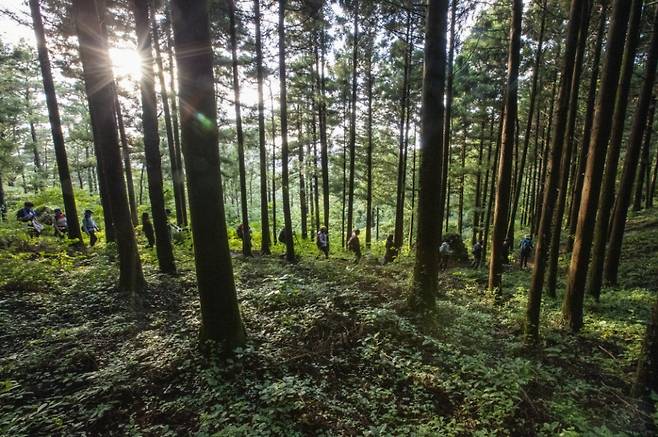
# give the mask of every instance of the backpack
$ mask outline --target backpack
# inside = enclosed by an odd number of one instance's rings
[[[525,253],[529,252],[532,248],[532,244],[530,240],[528,239],[524,239],[521,244],[521,251]]]
[[[355,236],[352,236],[348,241],[347,246],[349,251],[356,251],[356,241],[357,241]]]
[[[278,241],[281,243],[286,244],[286,235],[285,228],[283,228],[278,235]]]
[[[449,255],[450,253],[450,248],[448,244],[445,243],[441,245],[439,251],[441,255]]]
[[[472,255],[478,256],[481,254],[482,250],[482,246],[478,243],[476,243],[473,247],[472,253],[474,254]]]
[[[242,239],[243,237],[243,229],[242,225],[239,225],[236,229],[236,233],[238,237],[238,238]]]

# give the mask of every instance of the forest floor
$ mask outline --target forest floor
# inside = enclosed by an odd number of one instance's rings
[[[528,350],[521,341],[529,272],[513,268],[505,275],[503,300],[483,291],[487,272],[458,266],[441,275],[441,292],[433,319],[422,323],[406,310],[406,292],[413,261],[407,257],[383,267],[370,258],[357,267],[345,259],[317,260],[308,252],[297,265],[286,265],[278,256],[233,259],[239,296],[249,342],[229,360],[203,358],[197,347],[199,307],[189,248],[176,248],[181,274],[174,279],[156,273],[153,251],[143,251],[149,285],[143,315],[131,311],[128,298],[115,291],[116,268],[109,250],[99,248],[87,255],[67,255],[65,246],[53,239],[38,245],[0,233],[0,435],[142,434],[151,435],[203,434],[240,435],[490,435],[577,435],[647,435],[646,423],[651,421],[628,394],[651,305],[658,285],[658,216],[653,211],[635,216],[628,227],[620,287],[604,289],[599,305],[587,299],[585,326],[581,336],[570,335],[560,322],[559,301],[545,297],[542,312],[542,347]]]

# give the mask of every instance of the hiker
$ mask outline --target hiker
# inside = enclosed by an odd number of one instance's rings
[[[448,268],[449,258],[451,253],[451,249],[449,244],[447,240],[444,240],[439,249],[439,270],[444,270]]]
[[[242,223],[238,225],[236,229],[236,233],[237,237],[241,240],[243,240],[244,236],[246,235],[251,238],[251,230],[248,226],[246,227]]]
[[[503,241],[501,257],[502,255],[502,263],[505,265],[509,265],[510,244],[510,240],[507,238]]]
[[[528,261],[531,255],[533,247],[532,236],[527,235],[521,240],[520,247],[520,257],[519,262],[521,270],[528,267]]]
[[[482,259],[483,246],[482,241],[476,241],[472,248],[472,252],[474,259],[472,266],[474,269],[478,269],[481,267]]]
[[[396,259],[398,254],[398,250],[394,243],[394,238],[393,234],[389,234],[386,240],[385,247],[384,264],[392,262]]]
[[[82,222],[82,231],[88,234],[90,238],[90,247],[93,247],[97,241],[97,236],[96,238],[95,232],[99,231],[98,227],[92,216],[93,212],[88,209],[84,211],[84,216]]]
[[[142,230],[148,242],[146,248],[151,248],[154,246],[155,242],[154,228],[150,220],[149,214],[147,212],[143,212],[141,219],[142,225]]]
[[[43,225],[39,222],[37,218],[37,214],[34,209],[34,203],[27,201],[24,203],[24,207],[19,210],[16,215],[16,219],[27,224],[29,234],[33,236],[39,237],[43,229]]]
[[[328,232],[326,226],[321,226],[320,230],[317,233],[316,240],[316,244],[320,251],[324,254],[326,259],[328,259],[329,251],[329,247]]]
[[[64,238],[68,231],[68,227],[66,215],[62,211],[60,208],[55,208],[54,213],[53,226],[55,235],[60,238]]]
[[[360,231],[359,229],[354,229],[350,238],[347,244],[348,250],[349,250],[355,253],[355,264],[358,264],[360,260],[362,255],[361,253],[361,249],[359,237]]]

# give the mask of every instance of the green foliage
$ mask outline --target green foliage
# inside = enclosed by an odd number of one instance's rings
[[[542,320],[543,348],[528,350],[522,344],[522,324],[528,273],[514,270],[505,275],[506,286],[502,300],[484,291],[485,272],[457,268],[440,277],[442,294],[430,319],[419,319],[406,311],[405,298],[413,259],[405,256],[386,266],[371,263],[351,264],[348,254],[334,253],[331,260],[315,259],[312,241],[302,244],[302,262],[292,266],[277,257],[234,258],[237,287],[250,342],[230,359],[205,358],[198,353],[196,338],[199,312],[189,243],[175,246],[181,275],[175,279],[154,273],[154,250],[141,252],[149,284],[144,312],[136,315],[129,307],[129,298],[113,290],[116,270],[112,245],[76,256],[66,255],[65,245],[48,236],[37,243],[17,234],[20,242],[0,252],[0,332],[0,434],[15,435],[31,434],[118,433],[172,435],[191,432],[227,435],[326,435],[349,434],[386,435],[599,435],[642,434],[644,417],[635,400],[627,396],[653,295],[643,287],[606,289],[600,304],[588,303],[586,329],[580,337],[569,336],[561,327],[559,302],[545,299]],[[656,238],[654,227],[640,227],[644,215],[635,219],[630,237],[652,241]],[[231,245],[239,250],[239,240],[232,236]],[[648,268],[631,262],[627,269]]]

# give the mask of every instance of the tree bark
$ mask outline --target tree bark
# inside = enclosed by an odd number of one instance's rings
[[[240,94],[240,88],[238,68],[235,6],[233,0],[227,0],[227,4],[229,19],[229,25],[232,66],[233,89],[234,95],[234,107],[236,119],[236,125],[239,175],[240,191],[241,217],[241,221],[244,228],[242,239],[242,252],[245,257],[252,256],[251,245],[251,230],[249,220],[248,211],[246,177],[244,146],[244,136],[242,124]]]
[[[639,43],[639,37],[641,30],[641,24],[643,0],[633,0],[628,34],[623,55],[622,68],[615,104],[615,111],[613,116],[611,137],[605,164],[605,171],[599,196],[599,209],[596,220],[589,276],[586,286],[586,292],[598,302],[603,282],[603,271],[611,211],[614,201],[615,186],[621,146],[623,139],[623,135],[636,51]]]
[[[603,3],[601,7],[597,37],[591,69],[591,73],[590,80],[583,131],[579,150],[577,175],[575,180],[569,220],[569,233],[567,241],[567,251],[571,252],[573,248],[574,235],[575,235],[585,172],[594,114],[594,108],[596,97],[600,63],[603,40],[605,36],[605,27],[607,15],[607,3]]]
[[[168,29],[167,40],[167,47],[169,66],[171,109],[171,113],[173,136],[176,155],[176,160],[178,167],[177,172],[174,176],[174,184],[179,185],[179,193],[181,206],[182,220],[179,226],[188,226],[187,209],[187,205],[185,189],[185,181],[183,157],[179,131],[178,108],[176,96],[174,66],[173,51],[172,30],[170,25]],[[170,17],[170,9],[167,7],[167,12]]]
[[[450,213],[449,214],[450,192],[449,170],[450,158],[450,138],[452,117],[453,83],[454,76],[453,71],[456,31],[455,33],[458,0],[451,0],[450,9],[450,39],[448,51],[447,68],[447,76],[444,117],[443,121],[444,127],[443,153],[441,174],[440,196],[437,220],[442,223],[445,216],[445,228],[447,233]],[[440,225],[438,237],[440,242],[443,238],[443,229]]]
[[[276,246],[278,239],[278,234],[276,200],[276,129],[273,94],[270,86],[269,90],[270,92],[271,114],[272,145],[272,154],[271,158],[272,168],[272,222],[273,237],[272,241]]]
[[[533,69],[531,91],[522,152],[521,160],[518,167],[513,194],[511,210],[506,238],[510,241],[510,245],[513,245],[516,217],[524,174],[531,134],[533,119],[536,103],[538,79],[540,72],[541,60],[543,52],[544,35],[547,10],[547,1],[543,0],[541,8],[541,19],[537,50],[535,56]]]
[[[633,211],[639,211],[642,207],[642,200],[644,189],[643,190],[645,179],[648,183],[647,171],[649,167],[649,160],[651,141],[651,137],[653,129],[653,122],[656,108],[655,95],[650,106],[650,113],[648,117],[648,121],[645,134],[645,137],[642,149],[640,162],[637,174],[633,204]]]
[[[598,204],[600,188],[611,127],[614,105],[621,65],[625,38],[631,5],[627,0],[614,0],[608,36],[607,54],[603,70],[588,154],[584,183],[572,257],[570,265],[567,287],[563,304],[563,316],[573,332],[578,332],[582,326],[584,290]]]
[[[303,240],[308,239],[308,232],[307,228],[308,224],[308,211],[307,198],[305,166],[304,145],[302,114],[301,106],[297,105],[297,128],[298,132],[297,139],[298,170],[299,178],[300,215],[301,217],[301,235]]]
[[[172,13],[178,75],[178,85],[181,113],[181,128],[183,152],[185,156],[197,280],[201,305],[201,320],[200,339],[202,346],[208,342],[216,343],[229,350],[245,343],[245,334],[238,305],[225,219],[218,144],[217,117],[217,108],[214,91],[213,60],[206,1],[172,0]]]
[[[114,104],[115,114],[119,131],[119,135],[121,146],[126,185],[130,210],[131,220],[134,227],[138,224],[137,210],[135,198],[134,185],[129,147],[124,125],[121,106],[118,97],[116,82],[113,86],[115,90],[114,95]]]
[[[536,342],[539,334],[539,319],[547,249],[551,236],[551,221],[553,216],[559,188],[559,178],[560,164],[567,122],[570,99],[570,92],[575,64],[575,58],[584,2],[577,0],[572,0],[570,10],[569,21],[567,26],[566,45],[560,83],[557,112],[555,116],[554,135],[550,151],[550,158],[547,169],[547,175],[544,179],[545,183],[543,202],[537,240],[535,250],[535,259],[527,306],[525,333],[527,342]]]
[[[285,10],[286,0],[279,0],[279,13],[278,32],[279,54],[279,71],[280,93],[281,140],[282,179],[283,207],[286,237],[286,259],[290,262],[294,262],[295,258],[290,207],[289,182],[288,157],[288,124],[287,101],[286,67],[285,15]]]
[[[405,158],[405,153],[404,149],[405,139],[404,133],[406,114],[409,109],[409,99],[408,95],[409,91],[409,85],[410,56],[412,43],[411,20],[411,12],[410,8],[407,12],[406,28],[404,69],[402,89],[400,106],[399,143],[398,168],[397,181],[397,192],[395,214],[394,237],[394,244],[399,249],[401,248],[403,239],[404,206],[405,186],[404,178]]]
[[[64,207],[69,227],[68,238],[81,241],[81,234],[73,188],[68,163],[56,93],[53,80],[43,24],[38,0],[30,0],[31,12],[37,45],[37,49],[39,61],[51,128]],[[4,192],[0,180],[0,210],[4,208]],[[39,156],[35,153],[35,167],[40,168]]]
[[[512,163],[517,111],[518,80],[520,59],[521,20],[523,9],[522,0],[514,0],[512,6],[512,19],[510,35],[507,82],[505,97],[505,115],[503,123],[503,131],[498,169],[495,207],[494,212],[493,235],[492,243],[491,260],[489,268],[488,289],[501,291],[502,279],[502,248],[507,230],[511,182],[512,178]]]
[[[349,171],[348,205],[347,214],[347,233],[351,233],[353,226],[354,202],[355,161],[356,125],[357,97],[358,65],[359,24],[359,0],[354,0],[353,5],[354,20],[353,25],[352,72],[351,94],[352,108],[350,116],[349,151],[350,158]]]
[[[436,219],[439,210],[441,181],[436,177],[442,169],[444,126],[435,120],[443,120],[444,112],[444,92],[446,68],[446,34],[448,7],[448,0],[429,0],[428,4],[425,43],[425,66],[423,78],[421,131],[418,208],[418,228],[411,305],[419,310],[427,310],[433,308],[438,290],[438,250],[441,221]]]
[[[80,57],[82,62],[84,79],[92,122],[94,141],[102,154],[103,175],[107,178],[106,182],[123,180],[123,173],[115,113],[107,108],[114,108],[114,80],[112,76],[107,48],[99,20],[99,14],[95,2],[76,0],[74,3],[75,19],[80,49]],[[109,203],[111,207],[112,222],[116,233],[120,267],[119,289],[132,293],[134,299],[144,290],[144,280],[127,198],[125,183],[114,183],[106,185]]]
[[[267,156],[266,149],[264,103],[263,93],[264,73],[261,34],[261,19],[260,4],[259,0],[254,0],[254,8],[256,35],[255,43],[256,59],[256,66],[258,93],[258,111],[260,174],[260,198],[261,220],[261,254],[270,255],[269,212],[268,214],[267,183]]]
[[[184,191],[184,183],[181,168],[182,164],[178,159],[177,144],[174,138],[174,133],[172,123],[172,118],[166,86],[162,59],[159,41],[159,31],[155,14],[155,3],[150,1],[149,6],[150,18],[152,29],[155,53],[155,60],[158,71],[158,77],[160,88],[168,149],[170,161],[177,223],[179,226],[183,226],[185,222],[186,211]]]
[[[558,264],[563,218],[564,214],[574,143],[574,136],[578,106],[583,59],[587,40],[591,8],[591,1],[583,1],[580,27],[573,71],[570,84],[569,106],[565,134],[563,141],[566,146],[561,157],[557,199],[552,220],[552,229],[549,244],[547,282],[547,294],[554,298],[556,295]]]
[[[144,133],[144,144],[150,201],[156,240],[156,246],[159,268],[162,273],[174,274],[176,270],[168,223],[165,211],[165,201],[163,191],[163,180],[162,175],[157,114],[157,102],[153,66],[152,43],[149,31],[149,11],[148,0],[134,0],[133,4],[136,27],[138,53],[142,61],[140,88],[142,104],[142,121]]]
[[[374,53],[374,35],[371,35],[371,43],[369,47],[370,53],[367,59],[367,105],[368,109],[367,120],[367,151],[366,166],[367,170],[366,181],[366,227],[365,244],[368,250],[371,246],[372,220],[372,198],[373,194],[372,179],[373,147],[373,89],[374,79],[372,70],[372,66]],[[414,158],[415,161],[415,153]]]

